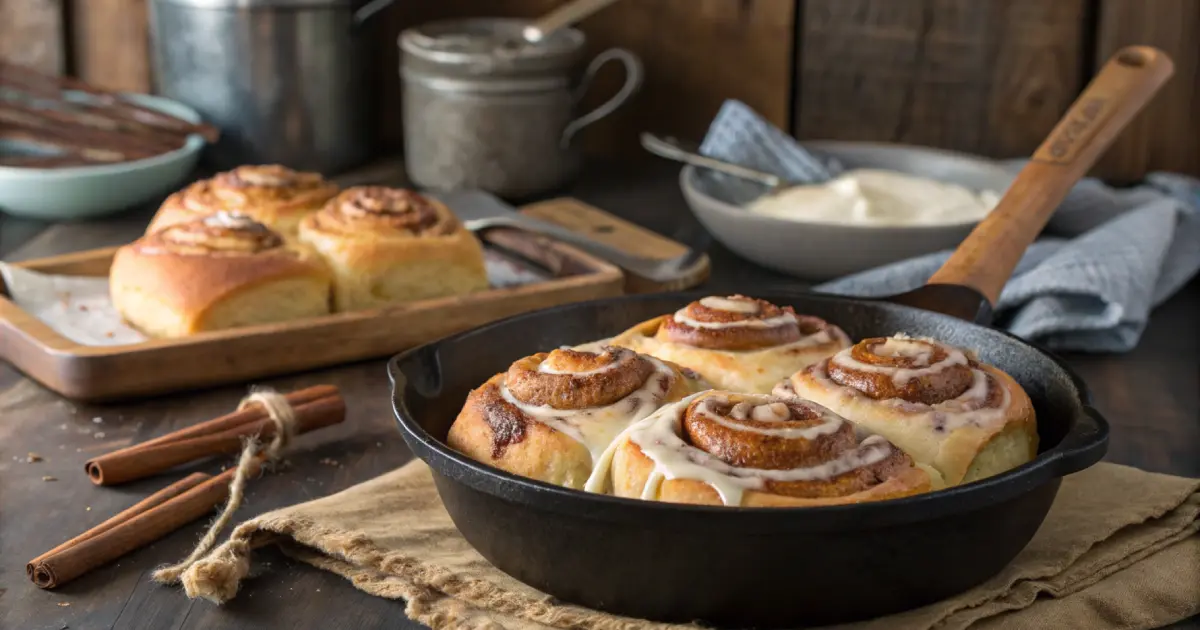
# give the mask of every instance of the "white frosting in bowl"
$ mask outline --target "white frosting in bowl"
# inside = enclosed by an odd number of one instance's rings
[[[826,183],[795,186],[760,198],[746,205],[745,209],[751,213],[792,221],[844,225],[875,226],[883,227],[963,224],[981,220],[994,208],[1000,195],[990,190],[976,192],[960,185],[893,171],[877,169],[854,169]]]

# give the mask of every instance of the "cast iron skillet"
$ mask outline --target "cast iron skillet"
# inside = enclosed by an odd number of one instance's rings
[[[937,492],[868,504],[811,508],[741,508],[690,506],[618,498],[570,490],[509,474],[453,452],[443,440],[470,390],[524,355],[611,336],[636,323],[678,309],[704,293],[679,293],[617,298],[568,305],[518,316],[422,346],[390,360],[393,406],[404,438],[415,454],[428,463],[446,509],[465,538],[498,569],[561,600],[619,614],[664,621],[700,621],[735,626],[791,626],[847,622],[913,608],[964,591],[995,575],[1023,549],[1045,518],[1063,477],[1100,461],[1107,449],[1108,425],[1091,406],[1083,383],[1051,355],[1017,338],[981,325],[1017,260],[1070,187],[1172,71],[1169,59],[1151,48],[1122,50],[1102,71],[1018,177],[998,208],[976,229],[925,288],[883,300],[858,300],[787,292],[742,292],[833,321],[855,339],[907,332],[978,350],[981,359],[1010,373],[1032,397],[1038,420],[1041,450],[1033,461],[998,476]]]

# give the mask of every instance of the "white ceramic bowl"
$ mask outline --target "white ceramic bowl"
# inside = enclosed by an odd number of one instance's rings
[[[699,220],[714,237],[737,254],[762,266],[807,280],[826,280],[927,253],[955,248],[978,222],[951,225],[888,227],[835,225],[792,221],[748,213],[741,207],[767,192],[763,185],[687,165],[681,172],[680,183],[686,201]],[[1003,194],[1014,176],[992,160],[965,154],[914,146],[857,142],[803,142],[804,147],[820,157],[835,159],[847,168],[879,168],[907,173],[961,185],[974,190],[990,190]]]
[[[58,168],[33,168],[0,166],[0,210],[9,214],[45,220],[67,220],[88,218],[114,213],[160,197],[179,187],[188,177],[195,166],[205,143],[200,135],[194,134],[188,137],[184,146],[171,152],[140,160],[119,163]],[[155,96],[128,94],[129,99],[143,106],[164,112],[193,123],[201,122],[197,111],[178,102]]]

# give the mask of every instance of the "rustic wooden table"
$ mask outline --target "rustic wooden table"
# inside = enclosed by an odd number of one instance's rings
[[[223,607],[189,600],[177,590],[154,585],[148,577],[153,566],[182,558],[198,538],[200,522],[54,591],[39,591],[24,576],[25,561],[82,531],[165,484],[162,478],[104,490],[90,485],[81,465],[89,455],[134,443],[229,411],[244,393],[245,387],[231,387],[110,406],[78,405],[57,397],[0,363],[0,625],[15,630],[175,628],[410,628],[401,603],[366,596],[341,579],[266,551],[256,556],[260,579],[247,580],[239,597]],[[1100,408],[1114,425],[1108,460],[1162,472],[1200,478],[1200,282],[1196,280],[1156,311],[1139,348],[1125,355],[1074,355],[1066,358],[1092,386]],[[293,466],[255,482],[237,519],[335,492],[397,467],[411,458],[393,425],[383,360],[268,381],[283,391],[316,383],[337,383],[348,399],[349,417],[343,425],[299,438],[288,456]],[[682,203],[671,166],[655,165],[648,168],[599,168],[569,191],[576,196],[674,238],[695,243],[706,236]],[[150,213],[146,210],[88,223],[47,225],[0,216],[0,259],[17,260],[128,242],[143,229]],[[795,281],[746,263],[714,243],[710,250],[715,270],[706,287],[714,291],[752,291],[771,285],[796,285]],[[1175,626],[1200,629],[1200,617]],[[41,454],[43,462],[24,463],[29,452]]]

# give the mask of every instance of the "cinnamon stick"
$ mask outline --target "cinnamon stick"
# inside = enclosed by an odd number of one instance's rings
[[[91,95],[113,117],[187,134],[198,133],[210,143],[216,142],[220,133],[214,126],[204,123],[196,124],[157,110],[141,106],[126,99],[118,93],[101,89],[74,78],[48,75],[24,66],[0,62],[0,83],[45,100],[64,102],[62,90],[74,90]]]
[[[225,476],[224,484],[213,484],[216,479],[207,474],[197,472],[164,488],[89,530],[63,543],[30,561],[26,567],[27,577],[41,588],[53,588],[130,551],[155,540],[203,514],[222,501],[219,489],[223,487],[228,491],[229,476]]]
[[[84,466],[90,478],[96,485],[112,485],[139,479],[168,470],[176,466],[210,456],[233,453],[240,449],[244,438],[255,436],[268,440],[275,435],[276,427],[261,406],[253,405],[245,409],[224,416],[89,460]],[[345,416],[345,404],[336,387],[325,385],[294,392],[285,397],[293,408],[295,417],[295,433],[300,434],[342,422]]]

